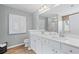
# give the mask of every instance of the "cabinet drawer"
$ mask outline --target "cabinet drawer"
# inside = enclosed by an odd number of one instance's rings
[[[79,48],[73,47],[69,45],[63,44],[61,44],[61,51],[65,53],[76,54],[78,54],[79,52]]]

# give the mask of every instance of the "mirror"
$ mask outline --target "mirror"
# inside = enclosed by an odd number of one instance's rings
[[[64,26],[63,25],[64,29],[64,33],[69,33],[77,35],[79,35],[79,13],[75,13],[77,14],[73,14],[68,16],[64,16],[63,18],[63,22]]]
[[[41,30],[49,31],[49,32],[58,32],[58,17],[57,17],[57,14],[55,14],[54,15],[49,13],[49,14],[47,12],[44,13],[39,15],[39,28]],[[48,16],[49,15],[49,16]]]
[[[48,17],[48,28],[47,26],[48,30],[49,31],[54,32],[58,32],[58,23],[57,16],[53,17],[52,15],[52,17]]]
[[[49,32],[57,32],[57,33],[60,33],[60,34],[63,33],[64,34],[64,33],[71,33],[71,34],[76,34],[79,35],[79,26],[78,25],[79,25],[79,20],[78,19],[79,19],[79,13],[71,14],[75,12],[76,9],[74,10],[74,8],[76,8],[79,9],[78,7],[79,7],[79,6],[75,5],[72,7],[72,5],[64,4],[63,5],[60,5],[55,7],[53,4],[50,5],[48,4],[48,7],[50,7],[50,8],[45,7],[47,8],[47,11],[46,10],[44,11],[45,12],[39,13],[39,16],[38,17],[39,17],[39,20],[37,24],[37,28],[41,30],[49,31]],[[78,10],[79,11],[79,10]],[[70,15],[69,15],[70,14]],[[65,16],[64,15],[65,15]],[[38,20],[38,19],[37,20]],[[63,21],[62,21],[63,20]],[[38,28],[39,27],[39,28]]]
[[[46,27],[47,17],[46,17],[39,15],[39,30],[46,30]]]

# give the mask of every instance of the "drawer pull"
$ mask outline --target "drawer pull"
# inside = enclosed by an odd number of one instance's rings
[[[55,52],[58,53],[58,51]]]
[[[54,49],[51,50],[54,51],[56,53],[57,53],[59,52]]]
[[[68,51],[71,52],[72,52],[72,50]]]

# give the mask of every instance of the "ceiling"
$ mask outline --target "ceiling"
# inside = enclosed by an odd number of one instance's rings
[[[26,12],[33,13],[34,12],[41,7],[42,4],[4,4],[4,5],[9,7],[18,9]]]
[[[79,4],[61,4],[55,7],[53,6],[56,4],[47,4],[50,9],[51,10],[49,10],[44,13],[40,15],[44,16],[49,17],[57,15],[59,13],[65,12],[70,10],[74,10],[75,8],[75,10],[79,9]],[[42,5],[43,4],[5,4],[3,5],[13,8],[17,8],[15,9],[21,10],[27,12],[32,13],[38,10]]]
[[[40,15],[47,17],[49,17],[56,16],[58,14],[68,11],[77,10],[79,10],[79,4],[60,4],[59,6],[55,7],[54,8],[51,4],[50,8],[51,9],[46,12]]]

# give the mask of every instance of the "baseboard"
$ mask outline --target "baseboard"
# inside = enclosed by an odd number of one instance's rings
[[[15,45],[14,45],[7,48],[7,49],[14,48],[21,45],[24,45],[24,43],[19,44]]]

